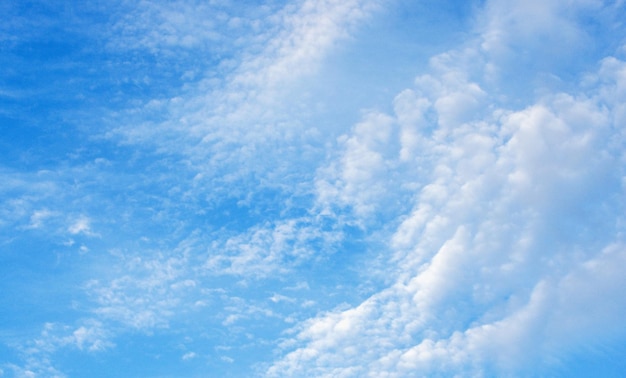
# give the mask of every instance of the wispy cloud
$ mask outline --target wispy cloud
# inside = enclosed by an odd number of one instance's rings
[[[93,235],[90,224],[91,222],[89,218],[85,216],[80,216],[74,221],[72,223],[68,228],[68,232],[73,235],[80,234]]]
[[[286,159],[304,159],[310,154],[300,152],[314,149],[311,143],[319,143],[316,139],[308,140],[318,134],[313,126],[304,124],[300,116],[307,114],[305,99],[298,92],[298,83],[304,76],[313,74],[325,56],[375,9],[375,2],[353,1],[344,2],[326,1],[322,2],[304,2],[286,7],[265,21],[264,31],[253,38],[248,38],[246,48],[250,53],[243,56],[222,81],[203,80],[189,92],[189,96],[151,101],[141,108],[132,110],[130,115],[137,112],[144,114],[167,114],[163,122],[152,122],[139,125],[126,124],[113,130],[110,135],[123,135],[126,140],[135,143],[154,145],[161,150],[185,154],[204,180],[232,180],[252,174],[268,175],[268,169],[276,174],[293,175],[295,172],[283,172],[290,166],[282,163]],[[294,150],[295,146],[302,146],[300,150]],[[258,156],[265,156],[260,162]]]
[[[53,358],[54,354],[64,348],[68,348],[90,353],[102,351],[113,347],[114,345],[109,338],[108,332],[102,328],[102,324],[96,321],[88,321],[75,328],[55,323],[48,323],[44,324],[41,334],[36,338],[25,345],[18,346],[25,362],[23,366],[8,363],[7,367],[13,372],[15,377],[35,377],[46,376],[58,378],[67,376],[54,367]]]

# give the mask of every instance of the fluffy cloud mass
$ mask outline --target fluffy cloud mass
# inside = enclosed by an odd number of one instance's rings
[[[433,74],[417,77],[415,86],[395,96],[394,113],[369,116],[346,136],[333,191],[324,185],[319,198],[351,205],[357,216],[370,217],[377,205],[410,201],[413,209],[397,213],[399,224],[387,240],[389,261],[384,273],[400,279],[349,310],[333,311],[302,323],[296,338],[299,345],[269,370],[270,375],[363,376],[533,375],[555,368],[573,351],[593,347],[602,339],[622,338],[626,329],[619,315],[626,307],[626,300],[613,296],[625,283],[621,272],[626,254],[623,237],[624,136],[621,119],[625,63],[611,56],[600,61],[596,72],[587,75],[573,93],[546,93],[520,110],[506,108],[489,77],[484,87],[480,84],[498,62],[490,59],[493,47],[485,44],[497,34],[502,42],[509,39],[523,45],[536,28],[519,35],[502,36],[499,16],[487,33],[481,49],[455,50],[431,59]],[[546,18],[557,17],[556,11],[525,4],[526,11],[538,12]],[[545,28],[561,33],[558,22],[546,21]],[[585,33],[571,25],[571,34]]]
[[[591,94],[552,94],[518,112],[494,107],[486,113],[475,110],[481,102],[489,102],[488,95],[474,82],[429,76],[419,78],[417,88],[404,91],[395,98],[395,115],[375,118],[381,124],[369,136],[384,141],[391,123],[397,128],[397,148],[385,162],[377,152],[368,149],[369,141],[355,142],[363,127],[359,124],[346,145],[343,178],[347,181],[338,188],[338,200],[352,198],[358,215],[364,203],[381,203],[389,194],[403,199],[386,180],[390,175],[372,176],[380,165],[401,170],[406,183],[416,187],[411,211],[400,215],[401,221],[389,239],[391,264],[384,269],[400,279],[350,310],[329,313],[304,323],[297,339],[305,344],[288,354],[269,371],[276,376],[303,375],[312,371],[321,376],[412,376],[469,373],[483,375],[523,372],[536,374],[543,366],[558,360],[563,354],[588,344],[590,335],[621,336],[626,330],[619,315],[626,305],[626,301],[606,294],[615,292],[625,284],[621,271],[626,255],[622,238],[623,134],[616,122],[615,97],[606,98],[602,87]],[[607,57],[595,79],[619,87],[620,77],[606,78],[606,64],[626,67],[622,61]],[[362,164],[374,167],[365,178],[374,182],[361,185],[363,177],[352,173],[355,165]],[[425,170],[429,177],[421,182],[412,181],[423,176]],[[350,192],[360,184],[358,197]]]

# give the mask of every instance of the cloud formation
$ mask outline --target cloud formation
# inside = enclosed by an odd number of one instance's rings
[[[331,312],[306,321],[298,330],[295,347],[267,371],[270,376],[385,376],[538,374],[558,367],[562,357],[599,340],[623,335],[624,327],[617,317],[626,302],[609,294],[624,284],[618,270],[624,259],[623,222],[623,133],[620,128],[621,106],[615,102],[617,88],[622,87],[624,62],[612,56],[599,61],[597,71],[587,75],[575,92],[546,94],[520,110],[511,109],[486,88],[494,87],[490,77],[484,87],[476,82],[477,62],[484,61],[482,73],[503,62],[490,60],[491,47],[447,52],[431,60],[432,74],[418,77],[414,88],[403,91],[394,99],[395,113],[369,116],[346,136],[336,185],[321,185],[319,199],[353,206],[356,216],[368,216],[363,198],[374,204],[412,200],[413,210],[396,213],[401,221],[388,240],[392,263],[385,267],[386,274],[398,277],[392,284],[351,309]],[[362,135],[364,127],[371,128],[366,136],[383,142],[385,158]],[[525,9],[552,18],[552,11],[525,4]],[[367,168],[364,175],[356,174],[359,164]],[[488,12],[503,4],[493,3],[487,6]],[[545,28],[561,24],[546,20]],[[501,36],[497,24],[491,32]],[[510,46],[502,36],[498,43]],[[386,173],[376,174],[383,165]],[[589,82],[598,83],[590,91]],[[589,293],[604,293],[592,298]],[[401,185],[393,178],[402,177]]]
[[[380,32],[390,45],[410,49],[434,37],[420,28],[401,41],[389,25],[414,24],[398,18],[402,10],[422,7],[406,1],[333,0],[239,4],[230,1],[112,2],[111,11],[98,6],[74,9],[52,6],[52,14],[69,22],[64,36],[95,19],[93,28],[74,41],[71,53],[42,57],[48,72],[58,72],[56,84],[86,101],[76,109],[55,109],[57,97],[32,117],[51,127],[33,126],[28,131],[48,142],[21,146],[32,153],[0,160],[0,259],[4,265],[0,289],[6,296],[8,325],[0,331],[0,375],[20,377],[62,377],[97,371],[104,365],[145,376],[184,375],[361,377],[567,375],[619,370],[626,327],[620,316],[626,309],[620,290],[625,284],[624,193],[625,175],[626,69],[622,5],[592,1],[487,1],[458,11],[462,32],[440,30],[458,43],[418,62],[388,56],[369,38]],[[63,24],[58,19],[32,31],[7,51],[16,56],[31,51],[27,45]],[[5,5],[8,14],[20,15],[13,26],[0,26],[0,39],[25,28],[28,11]],[[361,77],[352,72],[380,61],[380,77]],[[414,79],[397,89],[399,72],[412,72]],[[459,5],[452,1],[437,5],[448,12]],[[0,115],[13,118],[24,103]],[[375,93],[354,93],[362,88],[381,89]]]

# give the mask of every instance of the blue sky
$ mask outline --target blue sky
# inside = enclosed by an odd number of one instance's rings
[[[259,1],[206,0],[68,2],[70,1],[3,1],[0,8],[0,377],[235,377],[620,376],[626,369],[626,208],[626,5],[621,1],[494,0],[470,1],[349,0]]]

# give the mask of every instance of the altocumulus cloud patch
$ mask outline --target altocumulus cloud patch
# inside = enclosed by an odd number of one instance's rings
[[[622,3],[541,1],[431,2],[349,0],[239,2],[185,1],[113,2],[92,6],[61,3],[2,4],[0,97],[1,101],[0,216],[1,299],[0,376],[12,377],[292,376],[297,377],[546,376],[617,376],[624,370],[626,255],[624,227],[626,60]]]

